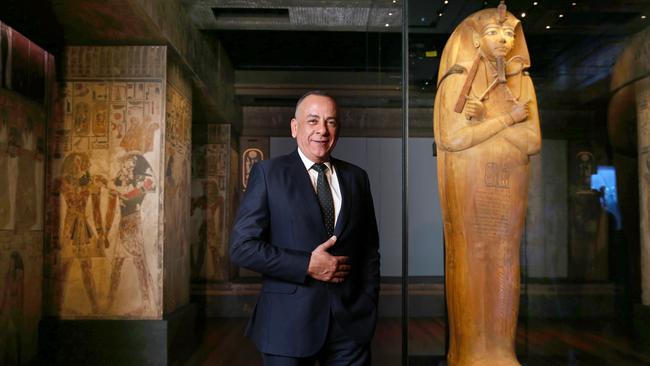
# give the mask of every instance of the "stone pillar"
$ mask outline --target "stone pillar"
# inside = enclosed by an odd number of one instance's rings
[[[44,215],[45,133],[50,111],[50,93],[54,71],[54,58],[44,50],[8,26],[0,22],[0,363],[12,365],[28,364],[37,353],[38,327],[42,311],[43,242]]]
[[[237,186],[237,177],[238,157],[236,145],[231,134],[231,126],[226,124],[207,124],[198,126],[194,130],[195,142],[193,146],[192,205],[192,277],[194,281],[224,282],[230,280],[232,270],[229,259],[229,233],[233,217],[232,206]]]
[[[192,114],[192,88],[181,68],[175,63],[169,61],[167,69],[167,91],[165,131],[165,177],[164,200],[164,273],[165,271],[163,294],[164,311],[167,315],[181,306],[187,305],[189,301],[190,257],[190,212],[191,190],[191,136]]]
[[[610,105],[609,122],[610,141],[621,157],[634,150],[621,145],[627,140],[632,140],[630,145],[635,142],[631,138],[635,130],[637,134],[638,198],[638,210],[640,221],[639,243],[641,249],[628,251],[628,256],[633,263],[628,268],[635,275],[626,287],[626,294],[636,303],[636,286],[640,281],[640,302],[634,306],[633,321],[638,348],[648,353],[650,349],[650,108],[650,82],[647,75],[650,70],[650,27],[631,38],[613,68],[610,88],[613,95]],[[623,225],[629,227],[635,228],[635,223],[629,220],[635,216],[626,214],[626,209],[623,209]],[[629,116],[624,111],[635,105],[637,115]],[[635,270],[640,261],[640,272]],[[628,239],[636,236],[627,234]],[[636,176],[633,172],[630,176]]]
[[[53,226],[49,233],[46,314],[52,316],[41,324],[42,351],[54,364],[64,364],[76,356],[90,364],[94,361],[117,364],[165,364],[169,362],[169,350],[174,341],[168,332],[178,318],[186,318],[182,324],[191,325],[192,310],[183,308],[189,301],[189,176],[191,112],[191,89],[177,66],[170,63],[166,46],[89,46],[66,48],[59,123],[52,126],[48,207]]]
[[[639,207],[641,235],[641,278],[642,304],[646,306],[650,306],[650,104],[650,78],[645,78],[635,83],[636,91],[637,116],[638,146],[639,202]]]

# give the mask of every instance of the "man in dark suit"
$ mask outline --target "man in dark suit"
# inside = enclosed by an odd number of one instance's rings
[[[339,126],[336,102],[329,96],[316,90],[304,95],[297,103],[295,116],[291,121],[291,131],[299,148],[291,154],[256,163],[252,168],[246,193],[240,206],[231,237],[230,255],[232,262],[263,274],[263,286],[246,333],[261,351],[265,365],[314,365],[317,360],[322,365],[370,365],[370,342],[376,325],[379,278],[378,232],[368,177],[365,171],[358,167],[330,156],[338,138]]]

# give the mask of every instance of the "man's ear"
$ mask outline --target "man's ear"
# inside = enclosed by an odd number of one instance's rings
[[[296,138],[297,134],[298,120],[297,122],[296,118],[292,118],[291,123],[291,134],[293,138]]]
[[[480,46],[480,38],[481,38],[479,34],[478,33],[474,31],[473,33],[472,31],[472,37],[473,45],[475,48],[479,48]]]

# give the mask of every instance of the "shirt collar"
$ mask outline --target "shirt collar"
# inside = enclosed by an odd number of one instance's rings
[[[314,164],[317,164],[305,156],[299,147],[298,146],[298,153],[306,169],[309,171]],[[324,162],[324,163],[328,168],[331,172],[333,172],[331,162],[329,161]]]

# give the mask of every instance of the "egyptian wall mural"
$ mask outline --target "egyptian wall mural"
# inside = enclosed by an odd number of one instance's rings
[[[48,207],[52,223],[48,252],[48,313],[65,318],[159,318],[162,313],[162,263],[163,257],[161,221],[164,163],[162,141],[166,101],[165,86],[166,47],[68,47],[65,52],[65,71],[60,100],[63,116],[52,128],[51,168]]]
[[[0,364],[17,365],[27,360],[36,352],[37,332],[41,311],[43,228],[44,157],[45,117],[43,106],[28,101],[24,98],[6,90],[0,89],[0,180],[0,204],[2,208],[0,214]]]
[[[195,137],[193,145],[192,160],[191,243],[191,260],[192,280],[197,281],[229,281],[231,271],[228,255],[229,230],[232,217],[230,212],[232,200],[232,192],[237,183],[233,179],[232,169],[237,169],[231,164],[232,144],[230,125],[210,124],[194,127],[193,132]]]
[[[44,201],[45,133],[49,105],[46,100],[53,76],[54,58],[37,45],[6,25],[0,22],[0,365],[16,365],[27,364],[37,352],[38,324],[41,318],[42,302]]]
[[[189,302],[190,253],[190,198],[191,154],[191,126],[192,120],[191,87],[182,74],[179,67],[169,62],[166,98],[165,148],[165,187],[164,204],[165,219],[164,236],[165,256],[164,311],[168,313]]]

